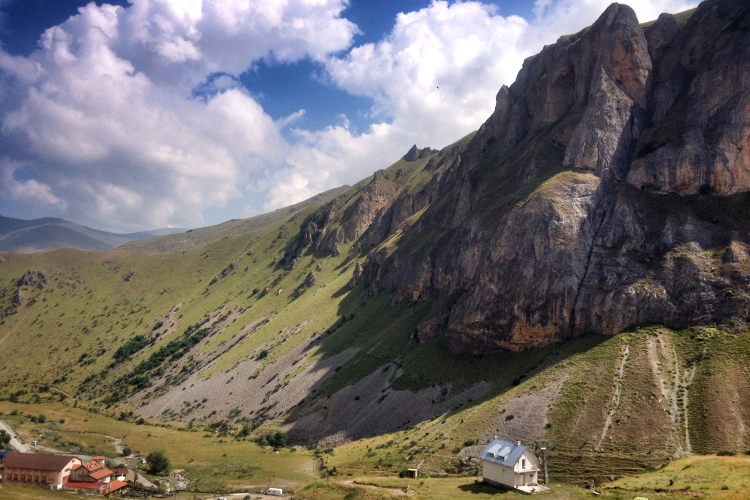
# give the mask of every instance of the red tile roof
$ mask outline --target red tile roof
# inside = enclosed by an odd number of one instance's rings
[[[128,483],[121,481],[117,480],[113,480],[107,486],[105,494],[108,494],[115,491],[125,487],[128,486]]]
[[[102,484],[101,482],[68,482],[63,484],[64,487],[69,488],[94,489],[98,489]]]
[[[74,459],[78,457],[63,455],[52,455],[28,453],[10,452],[3,459],[3,463],[6,469],[11,468],[31,469],[35,470],[60,471]]]
[[[96,456],[92,457],[92,460],[96,461],[101,460],[106,460],[106,457],[102,456]]]
[[[93,478],[98,480],[109,476],[115,474],[110,469],[106,468],[102,468],[102,469],[91,472],[89,475]]]

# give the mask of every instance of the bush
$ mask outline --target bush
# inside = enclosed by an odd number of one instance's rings
[[[734,452],[726,450],[722,450],[717,453],[717,456],[734,456],[735,454]]]
[[[275,448],[280,448],[286,446],[288,439],[286,433],[276,432],[277,433],[261,435],[255,440],[258,445],[263,446],[267,445],[271,446]]]
[[[37,418],[37,422],[40,423],[45,423],[46,421],[46,417],[44,414],[40,414]]]
[[[126,446],[125,445],[122,449],[121,454],[123,456],[127,456],[131,455],[132,451],[130,447]]]
[[[8,448],[11,437],[10,436],[5,430],[0,430],[0,449],[4,449]]]
[[[154,474],[158,474],[162,472],[168,471],[170,466],[170,462],[163,450],[157,450],[153,451],[147,455],[146,459],[149,465],[148,473]]]

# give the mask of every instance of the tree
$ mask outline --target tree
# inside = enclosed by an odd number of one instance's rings
[[[8,448],[10,442],[11,436],[4,430],[0,430],[0,449],[4,449]]]
[[[168,471],[170,467],[170,462],[163,450],[157,450],[150,452],[146,458],[149,465],[149,473],[154,474],[158,474],[165,471]]]

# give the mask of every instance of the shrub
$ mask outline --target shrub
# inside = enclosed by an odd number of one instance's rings
[[[0,430],[0,449],[6,449],[9,445],[10,440],[11,438],[9,434],[4,430]]]
[[[157,450],[153,451],[147,455],[146,459],[149,465],[149,473],[154,474],[158,474],[162,472],[168,471],[170,464],[169,460],[165,454],[163,450]]]

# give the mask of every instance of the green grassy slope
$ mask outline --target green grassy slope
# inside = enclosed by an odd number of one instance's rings
[[[0,356],[0,397],[16,404],[59,404],[94,409],[110,419],[121,415],[130,427],[140,414],[154,421],[189,424],[217,438],[218,431],[237,438],[247,424],[252,436],[284,429],[304,442],[307,431],[300,421],[325,421],[321,431],[324,445],[339,444],[332,453],[323,453],[323,463],[346,474],[393,473],[412,465],[429,474],[475,474],[479,465],[472,457],[493,434],[550,448],[550,466],[558,479],[580,485],[655,467],[683,454],[746,450],[749,440],[743,424],[750,419],[750,393],[747,388],[750,347],[748,336],[709,326],[675,331],[653,325],[608,338],[585,337],[531,351],[474,356],[453,354],[434,340],[418,343],[414,334],[419,323],[441,300],[394,304],[388,291],[372,296],[365,285],[352,283],[355,270],[364,258],[352,250],[355,241],[342,242],[334,256],[315,251],[314,239],[302,245],[304,226],[336,206],[339,214],[360,203],[372,182],[394,182],[396,193],[419,193],[451,158],[447,150],[418,162],[399,162],[384,171],[380,180],[368,179],[338,195],[332,204],[309,204],[296,211],[265,218],[250,230],[216,228],[203,232],[206,242],[164,243],[163,253],[122,248],[104,253],[60,250],[34,255],[0,254]],[[359,410],[366,404],[384,409],[386,423],[375,432],[347,435],[348,418],[367,419]],[[541,183],[507,195],[512,201],[544,189]],[[399,228],[394,228],[382,245],[402,245]],[[430,212],[429,205],[402,222],[411,225]],[[242,406],[254,397],[250,390],[265,397],[253,407]],[[268,380],[261,386],[252,386],[254,380]],[[329,416],[328,404],[338,409]]]
[[[172,252],[184,250],[222,238],[252,232],[281,221],[308,207],[325,203],[335,198],[348,190],[350,186],[342,186],[319,194],[302,202],[267,213],[245,219],[235,219],[216,225],[190,230],[183,233],[154,238],[147,241],[136,241],[124,244],[120,248],[124,250],[134,250],[152,252]]]

